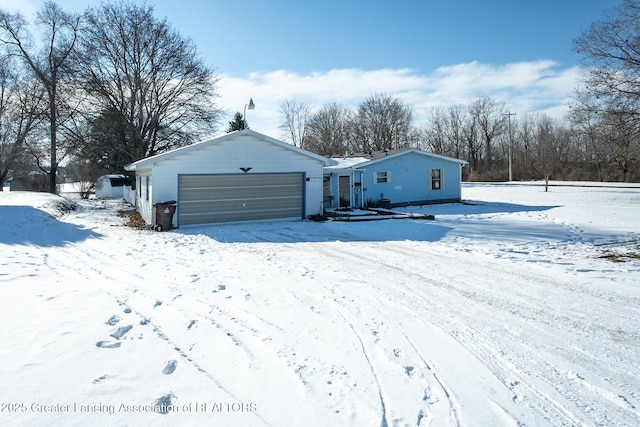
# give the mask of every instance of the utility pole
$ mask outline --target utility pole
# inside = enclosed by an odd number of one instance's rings
[[[511,116],[516,114],[509,111],[508,113],[502,114],[508,116],[508,129],[509,135],[508,156],[508,181],[511,182],[512,180],[512,141],[511,120]]]

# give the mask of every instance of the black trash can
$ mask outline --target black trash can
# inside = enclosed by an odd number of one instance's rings
[[[172,200],[153,204],[154,208],[155,219],[153,229],[156,231],[169,231],[172,227],[172,219],[174,214],[176,210],[176,201]]]

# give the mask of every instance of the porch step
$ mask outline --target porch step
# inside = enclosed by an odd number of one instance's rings
[[[415,213],[410,213],[398,212],[381,208],[370,208],[366,210],[350,211],[335,211],[328,214],[331,220],[336,221],[372,221],[392,219],[420,219],[433,220],[436,218],[432,215]]]

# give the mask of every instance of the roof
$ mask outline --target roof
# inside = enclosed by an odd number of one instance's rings
[[[368,157],[361,156],[341,158],[333,158],[338,164],[334,169],[347,169],[349,168],[356,169],[369,166],[390,159],[408,154],[413,153],[436,159],[460,164],[462,166],[466,165],[468,162],[464,160],[428,152],[416,149],[408,149],[392,152],[383,152],[373,153]],[[328,170],[332,168],[324,168]]]
[[[262,140],[283,148],[294,151],[298,153],[322,162],[325,165],[334,165],[335,161],[279,140],[249,129],[236,131],[186,146],[145,158],[125,166],[125,170],[132,171],[151,168],[157,162],[174,158],[209,146],[218,144],[244,136],[248,136],[258,140]]]
[[[98,179],[105,178],[127,178],[127,176],[123,174],[107,174],[99,177]]]
[[[342,158],[331,158],[335,163],[334,165],[328,166],[324,168],[325,170],[334,171],[348,169],[371,160],[367,157],[344,157]]]

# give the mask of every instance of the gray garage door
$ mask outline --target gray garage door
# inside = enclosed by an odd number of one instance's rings
[[[221,222],[287,218],[304,218],[304,173],[275,173],[273,174],[230,174],[208,175],[179,175],[178,226]]]

